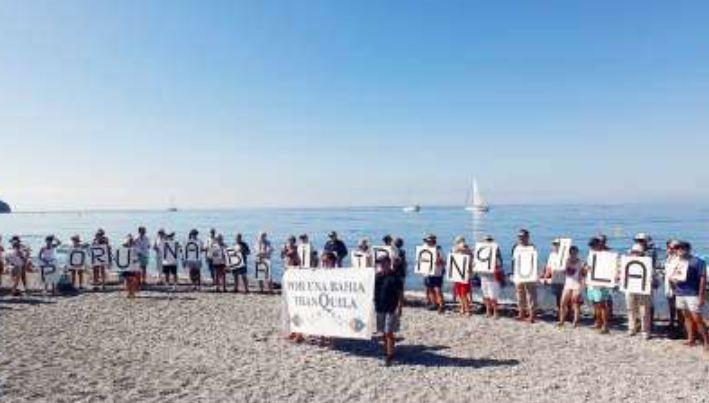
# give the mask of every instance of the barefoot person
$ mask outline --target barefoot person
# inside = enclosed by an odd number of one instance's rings
[[[172,291],[177,290],[178,282],[177,270],[181,247],[179,243],[175,239],[175,232],[170,233],[165,235],[163,239],[158,244],[158,249],[160,253],[162,264],[162,268],[165,280],[165,284],[169,287],[171,283],[170,279],[172,278]]]
[[[262,260],[270,260],[272,256],[273,252],[273,248],[270,241],[269,239],[268,241],[266,232],[263,231],[258,234],[256,243],[254,247],[256,259],[256,264]],[[273,292],[273,282],[269,279],[267,280],[260,280],[258,281],[260,292],[263,293],[264,291],[264,282],[269,293]]]
[[[468,316],[472,313],[471,308],[471,284],[470,279],[466,281],[458,282],[454,282],[453,287],[454,294],[457,296],[460,301],[459,308],[459,314]],[[461,253],[469,256],[472,262],[473,252],[468,246],[464,237],[462,236],[457,236],[454,241],[454,245],[451,250],[451,253]],[[469,271],[469,267],[464,269]]]
[[[142,284],[145,284],[147,279],[147,268],[149,261],[150,249],[151,245],[150,240],[146,233],[146,228],[141,225],[138,229],[138,236],[134,240],[134,247],[137,254],[138,264],[140,268],[141,272],[140,280]]]
[[[445,269],[445,261],[442,255],[440,246],[437,245],[437,237],[432,234],[428,234],[423,240],[425,246],[436,249],[436,255],[434,264],[435,268],[435,272],[434,275],[424,277],[424,284],[426,288],[427,300],[434,305],[433,309],[437,309],[439,313],[444,313],[444,301],[442,293],[442,289],[443,277]]]
[[[626,292],[625,296],[628,325],[628,336],[636,336],[638,327],[637,329],[638,316],[640,316],[640,328],[641,334],[644,339],[649,339],[652,326],[652,303],[653,305],[652,295],[644,295]],[[644,244],[636,242],[631,246],[630,255],[639,257],[644,256],[648,252]],[[654,271],[651,275],[653,276],[652,287],[654,288],[655,284],[654,275]],[[653,270],[652,266],[649,270]]]
[[[563,327],[567,317],[569,305],[573,310],[573,326],[578,328],[580,316],[580,311],[582,300],[582,296],[583,284],[587,269],[586,263],[579,258],[579,251],[577,246],[574,245],[569,248],[569,257],[565,266],[564,275],[564,287],[562,293],[562,298],[559,306],[558,323],[558,327]]]
[[[385,365],[389,366],[393,362],[395,351],[395,333],[399,331],[399,318],[401,310],[400,300],[401,288],[401,282],[391,264],[391,259],[385,255],[377,259],[376,263],[377,269],[377,273],[375,281],[375,304],[377,331],[383,333],[383,344],[385,352]]]
[[[56,289],[54,280],[51,280],[59,270],[58,263],[55,252],[57,247],[61,245],[61,241],[52,235],[50,235],[45,238],[45,245],[41,247],[38,253],[38,259],[41,281],[44,288],[44,292],[48,292],[48,287],[51,291],[52,295],[56,295]]]
[[[515,285],[516,295],[518,306],[518,311],[517,320],[523,320],[527,319],[530,323],[534,323],[534,320],[536,308],[536,283],[528,282],[524,282]],[[515,262],[519,259],[517,259],[519,248],[526,247],[535,247],[530,242],[530,236],[528,230],[524,229],[520,229],[517,236],[517,242],[512,249],[512,272],[516,271]]]
[[[19,296],[22,294],[18,289],[19,283],[21,282],[26,271],[31,269],[31,261],[30,256],[27,251],[23,246],[19,237],[14,235],[10,240],[10,250],[6,252],[4,257],[12,279],[12,288],[11,292],[13,296]],[[23,282],[23,286],[24,292],[27,292],[27,287],[26,282]]]
[[[481,285],[481,291],[486,311],[486,317],[491,318],[498,319],[499,317],[498,307],[502,284],[504,279],[503,262],[499,246],[496,252],[496,260],[494,264],[494,269],[492,273],[479,273]],[[494,242],[494,238],[489,235],[484,238],[484,242]]]
[[[247,275],[248,261],[248,257],[251,253],[248,244],[244,241],[241,233],[237,233],[234,247],[237,251],[241,253],[243,260],[243,267],[238,268],[233,270],[234,280],[234,292],[238,294],[238,289],[239,277],[244,286],[245,293],[248,294],[249,290]]]
[[[674,285],[677,309],[682,311],[684,318],[684,323],[687,334],[687,345],[692,347],[696,342],[696,333],[698,333],[703,342],[705,351],[709,351],[709,336],[702,315],[702,310],[706,302],[707,274],[706,265],[705,261],[691,254],[691,243],[684,241],[680,241],[676,247],[678,259],[687,263],[686,278],[683,280],[676,280],[671,278],[670,280]]]

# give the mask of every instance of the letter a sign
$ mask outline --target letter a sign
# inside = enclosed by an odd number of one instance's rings
[[[432,276],[436,275],[436,260],[437,252],[436,248],[429,247],[425,246],[416,246],[416,256],[415,273],[425,276]]]
[[[652,279],[653,269],[651,257],[643,257],[622,255],[621,260],[621,289],[631,294],[651,295],[652,287]]]

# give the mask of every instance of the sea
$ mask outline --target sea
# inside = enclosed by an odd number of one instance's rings
[[[572,205],[496,205],[484,214],[468,212],[459,206],[423,207],[419,213],[406,213],[399,207],[305,208],[252,208],[216,210],[20,212],[0,216],[0,234],[6,247],[11,235],[17,235],[36,252],[47,235],[52,234],[68,244],[70,236],[77,234],[88,242],[99,227],[104,229],[112,243],[118,243],[129,233],[136,234],[138,226],[146,226],[152,240],[159,228],[176,233],[178,239],[185,239],[192,228],[198,229],[203,240],[214,227],[231,245],[237,233],[241,233],[246,241],[252,244],[258,232],[265,230],[277,251],[289,235],[308,234],[316,248],[322,248],[328,232],[335,231],[351,250],[360,238],[368,238],[372,245],[379,245],[384,234],[403,238],[410,262],[406,289],[423,290],[422,279],[413,273],[413,251],[426,234],[435,234],[444,250],[449,250],[456,236],[462,235],[471,243],[491,234],[500,245],[507,271],[509,270],[510,252],[518,230],[524,228],[530,231],[532,241],[539,251],[540,267],[545,263],[552,239],[569,236],[585,255],[588,238],[597,234],[605,234],[612,249],[625,253],[631,247],[634,234],[641,232],[649,234],[661,250],[669,237],[690,241],[696,255],[709,256],[709,204],[628,204],[618,205],[576,204]],[[276,252],[273,261],[273,274],[277,282],[284,270]],[[543,306],[553,303],[548,295],[541,295]],[[512,293],[509,289],[504,293],[511,298]],[[151,271],[155,274],[155,266],[151,263]]]

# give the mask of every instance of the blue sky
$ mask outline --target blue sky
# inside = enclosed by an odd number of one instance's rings
[[[709,2],[632,2],[322,1],[187,2],[177,1],[2,1],[0,9],[0,196],[19,209],[164,208],[172,197],[180,207],[397,205],[415,202],[426,204],[462,204],[469,176],[474,173],[491,203],[624,202],[709,201]]]

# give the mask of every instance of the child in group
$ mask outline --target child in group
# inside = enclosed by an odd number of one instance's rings
[[[460,299],[459,310],[459,314],[468,316],[472,314],[471,305],[471,283],[468,279],[467,281],[458,282],[454,282],[454,294]],[[461,253],[469,256],[472,265],[473,252],[468,246],[464,237],[462,236],[455,237],[453,249],[451,249],[451,253]],[[466,267],[465,269],[470,275],[471,267]]]
[[[496,260],[494,265],[494,269],[492,273],[481,273],[479,274],[483,299],[486,311],[486,317],[497,319],[499,318],[498,303],[500,295],[502,284],[504,280],[503,263],[502,257],[498,246],[496,253]],[[494,238],[489,235],[484,238],[484,242],[494,242]]]
[[[56,285],[54,280],[59,270],[55,249],[62,243],[52,235],[50,235],[45,238],[45,245],[41,247],[38,253],[38,257],[41,281],[43,285],[45,294],[47,292],[48,288],[51,289],[51,294],[56,295]]]
[[[377,331],[383,333],[383,344],[385,352],[385,365],[390,366],[394,358],[395,350],[395,342],[396,338],[395,333],[399,331],[399,313],[401,309],[400,303],[401,283],[394,269],[393,271],[390,257],[385,255],[378,258],[376,262],[377,269],[377,275],[375,281],[375,304]]]
[[[578,327],[579,323],[582,298],[582,292],[588,265],[579,258],[579,251],[577,246],[574,245],[569,248],[569,256],[565,268],[565,280],[559,309],[558,326],[563,327],[567,317],[568,311],[568,307],[571,305],[573,309],[573,326]]]

